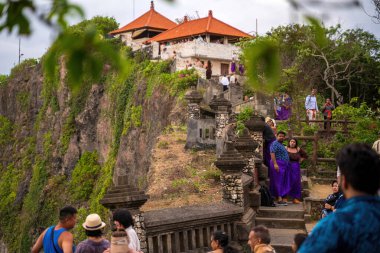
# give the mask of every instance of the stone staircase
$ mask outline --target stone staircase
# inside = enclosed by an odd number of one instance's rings
[[[319,168],[320,169],[317,169],[316,175],[309,177],[312,185],[316,184],[323,185],[331,185],[331,183],[332,181],[337,179],[336,171],[335,170]]]
[[[306,233],[304,212],[304,208],[302,204],[294,204],[288,203],[288,206],[266,207],[260,207],[256,219],[256,225],[263,225],[269,228],[272,240],[271,239],[271,244],[275,249],[277,253],[291,253],[292,251],[291,247],[295,233]]]

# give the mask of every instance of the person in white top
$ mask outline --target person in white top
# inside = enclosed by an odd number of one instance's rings
[[[379,155],[380,153],[380,132],[377,134],[379,135],[379,139],[376,141],[374,143],[372,147]]]
[[[229,85],[229,81],[226,75],[224,75],[221,80],[222,81],[220,81],[223,86],[223,91],[227,90]]]
[[[141,251],[140,242],[136,232],[133,228],[134,222],[131,213],[126,209],[117,209],[113,214],[113,220],[115,225],[117,229],[125,229],[126,232],[129,238],[129,248],[134,249],[132,250]]]
[[[234,72],[230,77],[230,84],[236,84],[236,78]]]
[[[313,88],[311,92],[311,95],[309,95],[306,97],[305,104],[306,113],[309,120],[316,120],[316,116],[318,111],[318,106],[317,102],[316,93],[317,92],[315,88]]]

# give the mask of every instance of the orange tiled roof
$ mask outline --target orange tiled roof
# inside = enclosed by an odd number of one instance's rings
[[[172,28],[176,26],[177,24],[155,11],[153,1],[151,1],[151,5],[150,10],[141,16],[134,20],[128,24],[116,30],[110,32],[110,34],[116,34],[124,32],[131,31],[142,28],[153,28],[163,30],[167,30]]]
[[[213,11],[209,11],[208,17],[187,21],[186,17],[184,22],[152,38],[147,41],[148,43],[154,41],[158,42],[167,41],[180,38],[209,33],[207,34],[223,35],[233,37],[254,37],[223,22],[213,17],[212,12]]]

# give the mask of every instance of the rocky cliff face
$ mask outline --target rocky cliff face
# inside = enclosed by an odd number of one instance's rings
[[[100,205],[99,201],[111,183],[118,184],[117,175],[125,175],[129,184],[139,188],[146,188],[147,176],[150,166],[151,152],[157,137],[167,125],[174,121],[183,122],[186,114],[184,109],[165,85],[156,82],[147,76],[141,74],[139,68],[135,67],[128,79],[121,82],[111,73],[106,74],[102,82],[95,84],[90,81],[82,85],[79,92],[72,93],[65,83],[65,70],[60,68],[60,78],[56,80],[49,80],[43,77],[41,65],[26,67],[9,79],[8,83],[0,89],[0,136],[7,136],[0,143],[0,156],[1,160],[0,175],[0,235],[11,252],[25,252],[44,227],[56,222],[58,209],[64,205],[71,204],[79,208],[79,215],[82,220],[89,212],[96,212],[106,215],[106,210]]]

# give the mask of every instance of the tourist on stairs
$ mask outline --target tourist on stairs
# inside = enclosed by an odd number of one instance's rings
[[[34,245],[32,249],[32,253],[39,253],[42,247],[45,253],[71,253],[75,252],[75,248],[73,244],[73,235],[68,230],[72,229],[75,226],[77,219],[76,215],[77,211],[74,207],[66,206],[60,210],[59,215],[59,222],[56,226],[52,226],[46,229],[39,237]]]
[[[250,231],[249,236],[248,245],[250,246],[251,250],[252,253],[275,253],[275,251],[271,245],[270,244],[271,239],[269,231],[265,226],[260,225],[255,227]]]
[[[298,142],[295,138],[291,138],[288,143],[287,150],[289,156],[290,162],[290,169],[288,174],[289,178],[290,188],[288,195],[289,196],[293,198],[293,203],[298,204],[300,203],[301,195],[301,175],[300,164],[303,160],[307,159],[307,155],[305,151],[298,147]]]
[[[110,242],[102,237],[103,233],[102,229],[107,225],[103,222],[98,214],[91,214],[86,217],[85,221],[82,225],[85,230],[86,235],[88,239],[85,240],[79,243],[75,252],[76,253],[89,253],[87,252],[96,253],[102,253],[110,247]]]
[[[269,170],[270,186],[270,190],[273,197],[277,198],[279,205],[287,205],[286,201],[283,201],[283,197],[284,197],[288,194],[290,187],[289,183],[288,170],[290,169],[289,158],[288,152],[283,144],[284,138],[285,140],[286,133],[280,130],[277,134],[277,139],[271,145],[270,150],[271,158]]]
[[[331,130],[331,122],[330,122],[332,119],[332,112],[335,108],[335,106],[331,103],[331,99],[327,97],[326,102],[322,108],[322,112],[324,117],[324,129],[326,130],[328,125],[329,130],[330,128]]]
[[[317,97],[316,96],[317,90],[314,88],[313,88],[310,95],[307,96],[305,101],[305,105],[306,113],[308,120],[316,120],[318,109]]]
[[[301,247],[299,253],[322,253],[326,252],[345,253],[359,253],[363,252],[368,253],[380,253],[380,198],[377,194],[380,184],[380,156],[366,144],[351,144],[342,149],[337,157],[337,162],[341,172],[341,180],[340,185],[345,196],[346,200],[341,208],[319,221]]]
[[[263,145],[263,162],[269,169],[271,157],[270,152],[270,148],[271,144],[276,140],[275,132],[274,134],[273,130],[267,122],[266,123],[264,126],[263,135],[264,142]],[[262,117],[260,118],[264,121],[265,120],[264,117]]]
[[[131,213],[126,209],[117,209],[113,214],[113,220],[116,227],[116,229],[124,229],[126,232],[130,241],[129,246],[129,248],[134,250],[136,251],[140,251],[140,242],[136,232],[133,228],[134,222]]]
[[[211,245],[212,251],[208,252],[211,253],[237,253],[237,250],[235,249],[229,245],[229,240],[228,235],[224,232],[219,230],[214,232],[213,233],[211,237]]]

